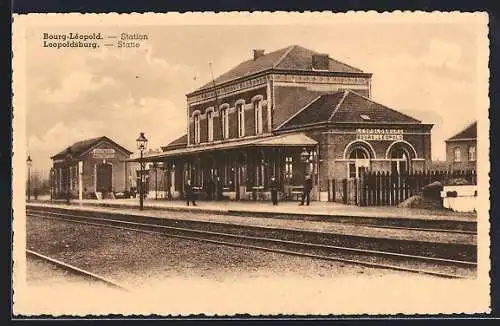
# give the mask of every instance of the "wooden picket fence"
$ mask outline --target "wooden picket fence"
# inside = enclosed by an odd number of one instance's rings
[[[370,172],[366,173],[360,178],[338,179],[332,179],[328,180],[328,201],[333,201],[351,205],[368,206],[394,206],[414,195],[421,193],[423,187],[433,182],[438,181],[444,184],[448,183],[451,179],[458,179],[462,180],[462,184],[477,184],[477,178],[476,171],[472,170],[466,171],[432,171],[418,172],[407,174],[393,174],[386,172]]]

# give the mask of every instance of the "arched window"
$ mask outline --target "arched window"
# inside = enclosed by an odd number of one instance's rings
[[[461,151],[459,147],[455,147],[453,151],[453,158],[454,162],[461,162]]]
[[[404,149],[400,147],[395,147],[391,152],[391,169],[392,173],[399,174],[403,174],[408,172],[409,170],[409,165],[410,159],[408,154]]]
[[[367,154],[365,150],[360,148],[356,148],[350,153],[349,158],[350,159],[364,159],[368,158]]]
[[[244,137],[245,135],[245,125],[244,110],[243,103],[238,103],[236,106],[237,110],[238,122],[238,137]]]
[[[207,114],[207,131],[208,135],[207,137],[209,142],[212,142],[213,140],[213,111],[208,111]]]
[[[370,165],[370,156],[366,149],[360,146],[354,148],[350,153],[348,157],[349,160],[348,165],[348,178],[359,178],[365,170],[369,169]]]
[[[261,101],[262,100],[258,99],[253,102],[253,103],[255,115],[255,134],[258,135],[262,134],[263,130],[262,112],[262,108]]]
[[[474,146],[470,146],[468,149],[468,160],[471,161],[476,161],[476,147]]]
[[[222,130],[222,137],[223,139],[227,139],[229,136],[229,128],[228,109],[225,107],[220,109]]]
[[[193,118],[194,122],[194,141],[196,144],[200,143],[200,116],[199,114],[195,114]]]

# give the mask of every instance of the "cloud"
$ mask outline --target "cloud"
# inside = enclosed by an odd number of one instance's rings
[[[40,137],[34,135],[28,138],[28,150],[41,150],[49,152],[52,155],[77,141],[89,138],[100,136],[99,134],[102,124],[97,123],[94,121],[81,119],[83,120],[75,120],[70,126],[66,123],[58,122],[49,129]]]
[[[71,124],[64,123],[59,121],[53,125],[40,136],[32,135],[28,138],[27,149],[33,160],[33,168],[47,171],[52,164],[50,157],[75,142],[86,139],[101,136],[101,132],[104,124],[86,119],[74,120]]]
[[[102,89],[107,86],[117,85],[113,78],[105,77],[98,79],[87,71],[72,71],[67,77],[63,79],[59,88],[55,89],[48,88],[44,90],[43,95],[44,100],[49,103],[66,103],[75,101],[81,97],[84,93]]]

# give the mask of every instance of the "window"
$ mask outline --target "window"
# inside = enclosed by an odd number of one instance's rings
[[[196,144],[200,143],[200,118],[199,114],[197,114],[193,116],[194,122],[194,141]]]
[[[285,157],[285,178],[288,179],[292,179],[293,175],[293,157],[289,156]]]
[[[471,161],[476,161],[476,147],[474,146],[470,146],[468,149],[468,160]]]
[[[407,152],[401,148],[397,148],[391,152],[391,170],[393,174],[403,174],[408,172],[409,168],[409,157]]]
[[[453,153],[454,156],[453,157],[454,162],[460,162],[461,160],[461,152],[459,147],[455,147]]]
[[[229,129],[228,112],[227,108],[222,108],[220,109],[221,117],[221,121],[222,127],[221,125],[222,131],[222,137],[223,139],[227,139],[229,136]]]
[[[255,101],[254,102],[255,122],[255,134],[257,135],[262,134],[263,129],[262,112],[261,100],[257,100]]]
[[[244,108],[242,103],[238,103],[236,107],[237,108],[238,122],[238,137],[244,137],[245,135],[245,127],[244,122],[245,124],[244,115]]]
[[[367,151],[362,148],[356,148],[349,154],[348,171],[348,178],[359,178],[365,170],[369,168],[369,155]]]
[[[207,127],[208,137],[207,137],[209,142],[212,142],[213,140],[213,113],[212,111],[208,111],[207,114]]]

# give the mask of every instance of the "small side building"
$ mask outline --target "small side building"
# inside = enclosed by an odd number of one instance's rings
[[[127,162],[132,152],[105,136],[89,139],[77,142],[73,144],[51,157],[53,164],[51,171],[52,185],[55,198],[68,198],[68,188],[72,198],[114,198],[115,193],[128,191],[135,181],[134,171],[136,170],[135,163]]]
[[[451,170],[476,170],[477,146],[477,121],[474,121],[461,131],[445,141],[446,145],[446,161]]]

